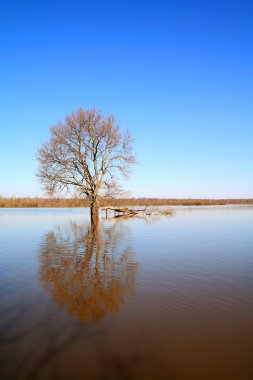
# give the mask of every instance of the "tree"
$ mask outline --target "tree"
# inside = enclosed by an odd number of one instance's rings
[[[50,139],[46,142],[38,149],[37,158],[39,162],[39,167],[36,173],[45,190],[50,194],[61,193],[65,191],[70,195],[74,189],[74,193],[80,197],[85,197],[90,201],[91,219],[98,215],[99,207],[99,197],[114,197],[119,188],[117,173],[127,177],[130,172],[130,166],[136,161],[133,152],[132,139],[129,132],[122,134],[113,114],[106,116],[96,109],[91,109],[85,110],[81,108],[70,115],[66,116],[64,122],[59,122],[50,128]]]

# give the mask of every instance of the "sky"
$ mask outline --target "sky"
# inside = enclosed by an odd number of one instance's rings
[[[129,129],[134,137],[137,161],[130,179],[122,185],[135,197],[188,198],[236,198],[253,197],[253,1],[208,1],[115,0],[71,1],[12,1],[2,0],[0,7],[0,196],[42,196],[43,192],[35,175],[37,166],[36,152],[41,143],[49,137],[49,127],[80,107],[86,108],[95,107],[107,114],[114,113],[123,130]]]

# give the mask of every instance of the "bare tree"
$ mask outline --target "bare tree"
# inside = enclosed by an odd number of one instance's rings
[[[50,139],[46,142],[38,149],[37,158],[39,162],[39,167],[36,173],[45,191],[49,194],[66,193],[69,195],[74,193],[80,197],[86,197],[90,202],[91,218],[98,214],[99,206],[99,197],[113,197],[119,189],[118,178],[118,174],[127,177],[130,172],[130,166],[135,162],[135,158],[133,154],[132,139],[128,131],[123,136],[113,114],[106,116],[96,109],[91,109],[85,110],[81,108],[70,115],[66,116],[64,122],[59,122],[50,128]]]

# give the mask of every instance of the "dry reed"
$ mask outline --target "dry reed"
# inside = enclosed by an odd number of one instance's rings
[[[100,199],[100,207],[111,206],[176,206],[183,205],[188,206],[217,205],[240,204],[253,204],[253,199],[189,199],[178,199],[174,198],[170,199],[152,198],[125,198],[121,199]],[[24,198],[16,197],[0,197],[0,208],[55,208],[59,207],[63,208],[84,207],[89,207],[89,203],[86,199],[66,198],[38,198],[22,197]]]

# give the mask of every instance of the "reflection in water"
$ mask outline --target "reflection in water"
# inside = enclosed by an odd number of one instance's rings
[[[108,220],[102,221],[99,230],[85,224],[89,219],[88,209],[85,215],[82,210],[62,210],[2,211],[0,238],[0,379],[37,380],[129,379],[188,380],[253,380],[252,356],[253,348],[253,276],[253,232],[253,208],[220,208],[178,210],[174,218],[162,218],[155,224],[150,224],[150,219],[139,218]],[[130,249],[140,264],[134,264]],[[86,322],[97,319],[96,323]],[[134,297],[128,298],[134,291]]]
[[[78,316],[81,321],[92,320],[100,320],[110,313],[116,313],[125,301],[126,296],[134,294],[136,275],[138,264],[131,260],[131,251],[123,238],[126,232],[123,223],[113,221],[115,223],[100,229],[97,225],[91,225],[87,228],[72,222],[63,227],[59,226],[56,230],[46,234],[40,250],[40,268],[39,277],[44,286],[51,294],[53,302],[65,310],[71,315]]]

